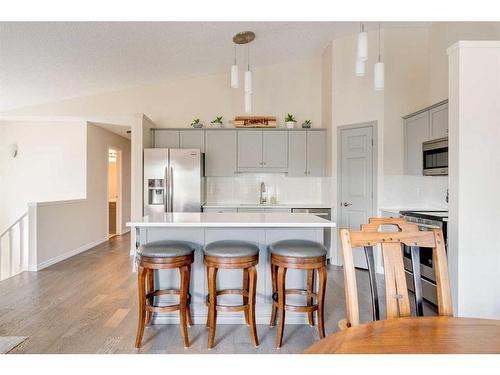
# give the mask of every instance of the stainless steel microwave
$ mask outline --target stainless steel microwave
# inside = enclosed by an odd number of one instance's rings
[[[423,143],[422,147],[423,155],[423,175],[429,176],[448,175],[448,137],[443,137],[445,138],[441,138],[429,141]]]

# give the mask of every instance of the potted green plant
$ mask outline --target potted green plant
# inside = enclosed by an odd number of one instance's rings
[[[223,116],[219,116],[221,117],[217,117],[211,122],[211,126],[215,128],[222,128],[223,126],[223,121],[222,123]]]
[[[194,119],[192,123],[191,122],[191,127],[196,128],[202,128],[203,126],[203,125],[200,121],[200,119]]]
[[[286,127],[289,128],[294,128],[295,125],[297,121],[296,120],[292,114],[288,113],[286,117],[285,118]]]
[[[302,124],[302,128],[311,128],[311,124],[312,124],[310,120],[305,120]]]

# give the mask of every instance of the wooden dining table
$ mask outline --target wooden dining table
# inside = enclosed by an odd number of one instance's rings
[[[305,354],[444,354],[475,354],[500,353],[500,320],[447,317],[411,317],[376,321],[345,329],[324,338],[306,349]]]

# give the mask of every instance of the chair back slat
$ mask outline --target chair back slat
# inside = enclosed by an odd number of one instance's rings
[[[401,245],[397,243],[385,243],[381,245],[384,265],[386,295],[386,310],[387,318],[407,317],[412,315],[411,314],[406,279],[405,275]]]
[[[436,274],[438,309],[439,315],[451,316],[453,314],[445,249],[443,235],[441,229],[435,229],[431,231],[419,231],[417,225],[409,223],[404,219],[384,218],[371,218],[368,224],[361,225],[362,231],[354,231],[346,229],[340,229],[340,235],[344,265],[344,271],[347,318],[346,326],[354,326],[359,324],[359,305],[352,248],[380,245],[384,267],[385,279],[387,319],[411,316],[410,305],[403,259],[402,245],[414,247],[427,247],[433,249],[434,266]],[[398,231],[392,232],[379,232],[380,226],[391,225],[398,227]]]

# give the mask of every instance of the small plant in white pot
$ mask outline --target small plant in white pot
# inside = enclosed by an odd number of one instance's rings
[[[215,128],[222,128],[223,126],[223,121],[222,123],[223,116],[219,116],[221,117],[217,117],[211,122],[211,126]]]
[[[311,128],[311,124],[312,124],[310,120],[305,120],[302,124],[302,128]]]
[[[194,119],[192,123],[191,122],[191,127],[196,128],[202,128],[203,126],[203,125],[200,120],[201,119]]]
[[[286,127],[290,129],[294,128],[295,125],[297,121],[296,120],[292,114],[288,113],[285,119]]]

